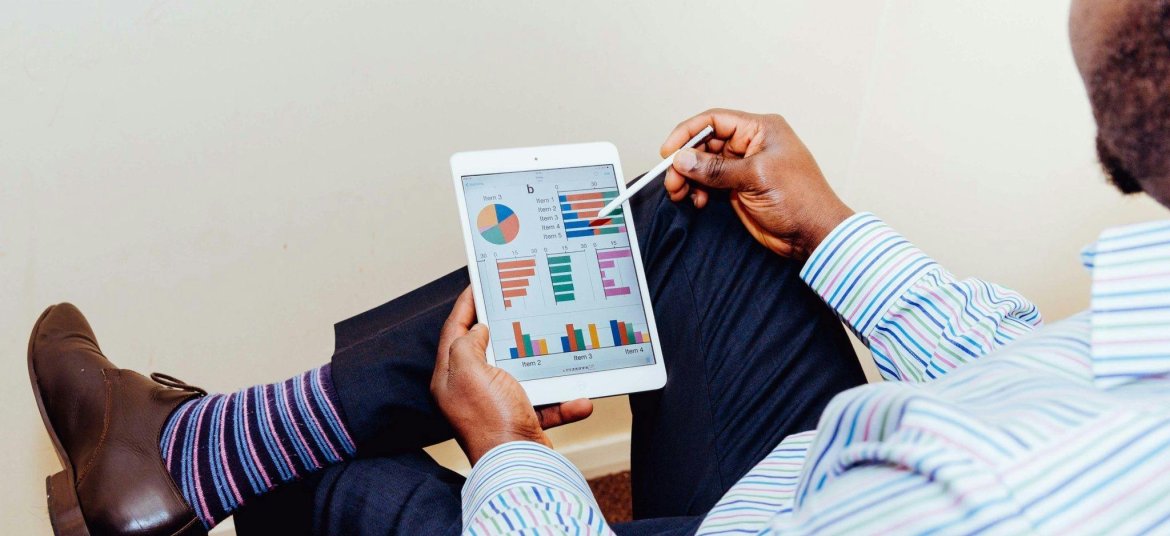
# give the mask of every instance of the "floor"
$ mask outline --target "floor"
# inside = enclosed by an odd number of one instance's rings
[[[606,519],[610,524],[632,520],[632,506],[630,482],[630,471],[625,471],[597,478],[588,481],[591,488]]]

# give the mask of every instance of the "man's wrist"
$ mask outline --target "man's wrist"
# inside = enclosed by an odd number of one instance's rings
[[[524,434],[509,432],[493,432],[484,434],[474,439],[470,438],[465,441],[465,453],[473,466],[485,455],[492,450],[504,444],[515,442],[527,442],[540,444],[547,447],[552,448],[551,443],[543,433],[538,437],[534,437]]]
[[[856,212],[841,201],[830,208],[820,211],[809,219],[809,223],[806,227],[802,237],[801,258],[807,261],[825,239],[830,234],[845,221],[854,216]]]

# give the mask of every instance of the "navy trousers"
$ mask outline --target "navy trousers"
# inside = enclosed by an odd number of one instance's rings
[[[613,527],[617,532],[631,534],[690,533],[726,490],[789,434],[813,429],[825,405],[835,394],[865,382],[858,360],[838,319],[798,277],[801,264],[775,256],[753,240],[737,219],[725,196],[715,194],[704,211],[667,199],[662,188],[648,188],[634,199],[633,210],[669,380],[663,389],[629,396],[633,418],[631,461],[634,522]],[[336,534],[455,534],[460,530],[460,491],[464,478],[435,464],[420,448],[449,439],[453,434],[428,391],[439,330],[459,293],[469,284],[466,269],[460,269],[382,306],[337,324],[333,377],[347,425],[360,447],[357,458],[266,496],[235,516],[239,533],[276,530]]]

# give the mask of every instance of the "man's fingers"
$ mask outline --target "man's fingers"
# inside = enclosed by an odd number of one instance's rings
[[[677,202],[685,198],[689,192],[689,183],[686,178],[671,168],[667,170],[668,171],[664,180],[664,185],[671,200]]]
[[[582,420],[590,416],[593,411],[593,405],[591,400],[587,399],[579,399],[571,401],[539,408],[537,414],[542,428],[547,429],[566,424]]]
[[[726,147],[734,151],[737,148],[746,148],[751,140],[750,136],[759,129],[751,124],[757,121],[759,116],[738,111],[722,109],[711,109],[690,118],[681,123],[670,133],[660,149],[661,156],[665,158],[680,148],[688,141],[709,125],[714,126],[713,138],[727,142],[721,148]]]
[[[458,336],[465,332],[475,323],[476,315],[473,296],[470,285],[462,292],[456,300],[445,324],[444,329],[448,327],[459,330]]]
[[[452,343],[467,332],[469,327],[475,322],[476,316],[471,288],[469,285],[456,300],[452,310],[439,333],[438,350],[436,357],[436,369],[445,370],[449,364],[449,355]]]
[[[700,184],[719,189],[741,189],[748,185],[753,178],[745,160],[737,158],[731,158],[721,155],[685,149],[678,152],[674,159],[672,169],[681,175]]]

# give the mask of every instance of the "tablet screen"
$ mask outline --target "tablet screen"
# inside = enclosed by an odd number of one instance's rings
[[[597,218],[598,210],[619,194],[612,165],[591,166],[466,176],[462,178],[473,244],[496,364],[522,381],[654,364],[654,357],[624,214],[620,209],[605,218]]]

